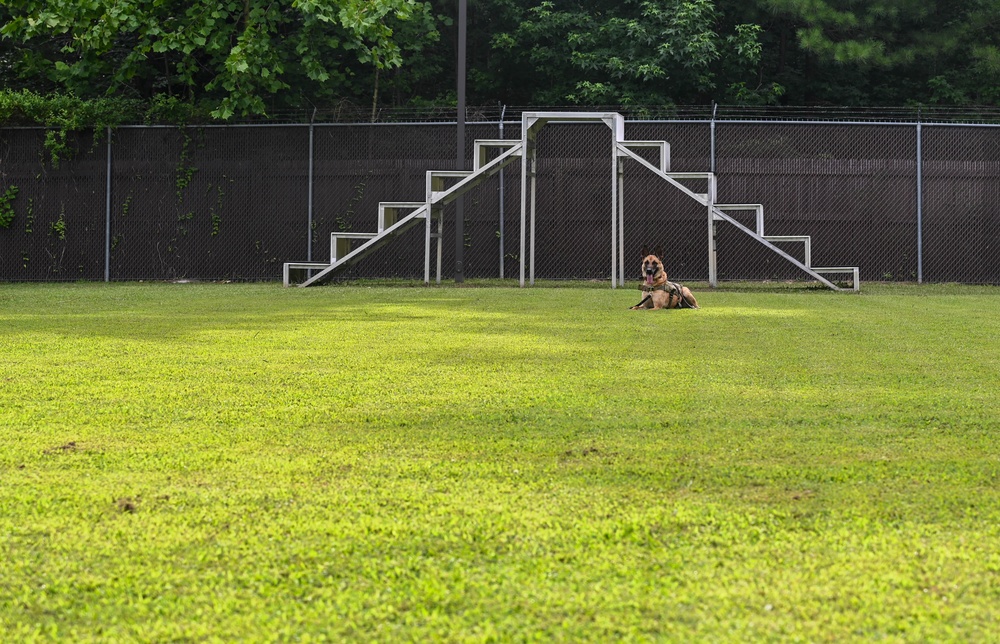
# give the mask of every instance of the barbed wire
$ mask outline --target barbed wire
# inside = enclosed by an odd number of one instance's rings
[[[790,121],[944,123],[1000,123],[1000,107],[984,106],[942,107],[911,106],[889,107],[825,106],[751,106],[716,104],[699,105],[623,106],[512,106],[499,104],[467,106],[465,122],[519,121],[523,112],[557,111],[562,112],[618,112],[627,120],[730,121],[738,120],[771,121]],[[416,123],[457,121],[456,107],[447,105],[412,107],[375,107],[343,101],[335,106],[300,110],[278,110],[266,116],[240,119],[238,123]]]

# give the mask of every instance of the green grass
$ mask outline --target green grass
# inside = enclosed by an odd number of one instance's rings
[[[987,641],[1000,634],[1000,291],[990,287],[864,285],[860,295],[801,289],[696,289],[701,311],[627,311],[638,291],[603,288],[410,288],[382,285],[287,289],[268,284],[0,284],[0,639],[87,641],[335,640],[390,641],[714,641],[787,640]]]

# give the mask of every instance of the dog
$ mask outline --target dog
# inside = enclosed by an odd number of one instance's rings
[[[641,287],[642,300],[629,310],[645,309],[700,308],[691,290],[680,284],[669,281],[661,259],[663,255],[662,247],[658,247],[652,254],[643,246],[641,253],[643,257],[642,264],[642,272],[644,281]]]

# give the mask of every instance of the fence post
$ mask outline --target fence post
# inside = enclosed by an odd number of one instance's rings
[[[112,156],[111,127],[107,126],[106,133],[107,141],[106,145],[107,153],[106,178],[106,221],[104,279],[105,283],[110,281],[110,263],[111,241],[111,205],[112,183]]]
[[[712,107],[712,113],[710,125],[710,172],[714,173],[716,164],[715,158],[716,142],[716,114],[717,104],[713,100]]]
[[[504,237],[505,196],[504,191],[504,169],[501,168],[499,174],[499,255],[499,278],[504,279],[504,246],[505,242]],[[501,109],[499,125],[499,138],[504,140],[504,121],[506,106],[504,103]]]
[[[922,267],[922,170],[922,132],[921,113],[918,107],[918,118],[916,126],[916,205],[917,227],[917,278],[918,284],[922,284],[923,280]]]
[[[708,196],[708,245],[709,259],[708,264],[709,284],[711,288],[716,288],[718,284],[717,271],[717,250],[716,246],[717,232],[717,226],[714,216],[713,208],[716,199],[715,190],[716,150],[716,117],[717,103],[713,100],[712,107],[712,113],[710,125],[710,169],[711,177],[708,182],[707,190]]]
[[[308,168],[307,213],[307,261],[312,262],[312,249],[313,241],[312,237],[313,227],[313,194],[314,172],[314,127],[315,109],[309,125],[309,142],[308,147],[309,151]]]

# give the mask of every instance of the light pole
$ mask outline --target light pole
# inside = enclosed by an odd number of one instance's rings
[[[466,46],[467,0],[458,0],[459,4],[458,15],[458,41],[457,80],[457,141],[456,170],[465,170],[465,126],[466,108],[465,103],[466,81]],[[455,270],[455,283],[464,283],[464,198],[460,196],[456,201],[455,248],[456,261]]]

